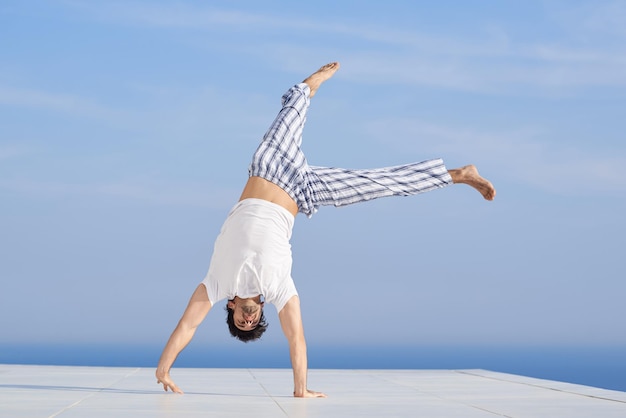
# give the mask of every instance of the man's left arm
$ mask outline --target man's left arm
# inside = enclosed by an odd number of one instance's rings
[[[308,369],[307,360],[307,352],[301,315],[299,296],[293,296],[281,310],[279,314],[282,330],[288,341],[289,345],[290,355],[294,379],[294,397],[326,397],[324,393],[312,391],[307,389],[307,373]]]

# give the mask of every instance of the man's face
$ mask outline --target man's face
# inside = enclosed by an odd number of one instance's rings
[[[257,327],[260,320],[264,303],[260,301],[260,297],[243,299],[237,297],[232,301],[228,301],[228,307],[234,311],[233,316],[234,323],[237,328],[243,331],[250,331]]]

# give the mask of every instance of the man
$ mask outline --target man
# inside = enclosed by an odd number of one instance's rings
[[[282,329],[288,341],[294,381],[294,397],[326,397],[323,393],[307,389],[307,354],[298,294],[291,276],[291,252],[289,242],[295,217],[299,211],[310,217],[322,205],[341,206],[381,197],[412,195],[457,183],[467,184],[479,191],[486,200],[493,200],[496,192],[490,182],[481,177],[473,165],[447,171],[441,159],[370,170],[354,170],[309,166],[300,148],[303,129],[310,100],[323,82],[329,79],[339,68],[339,63],[329,63],[286,92],[282,99],[283,106],[254,155],[249,171],[250,175],[239,201],[229,214],[216,241],[207,276],[194,292],[182,317],[165,346],[156,371],[157,383],[162,384],[165,391],[182,392],[171,379],[169,371],[177,356],[190,341],[199,325],[216,302],[227,298],[227,320],[231,334],[244,342],[258,339],[266,328],[263,312],[264,300],[276,306]]]

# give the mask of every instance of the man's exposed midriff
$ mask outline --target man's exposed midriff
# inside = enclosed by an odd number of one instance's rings
[[[288,193],[274,183],[257,176],[253,176],[248,179],[239,201],[250,198],[262,199],[277,204],[286,209],[295,217],[298,212],[298,207],[295,201],[290,197]]]

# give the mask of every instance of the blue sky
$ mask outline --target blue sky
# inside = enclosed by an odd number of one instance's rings
[[[626,178],[621,174],[626,164],[624,113],[626,109],[626,3],[619,1],[439,1],[340,2],[112,1],[12,1],[0,4],[0,327],[4,343],[101,342],[165,344],[191,293],[206,272],[216,234],[244,184],[251,154],[277,111],[281,93],[326,62],[339,60],[343,67],[312,101],[303,144],[310,164],[365,168],[442,157],[450,169],[473,162],[499,189],[495,202],[485,202],[471,188],[456,186],[415,197],[386,199],[339,209],[323,208],[310,220],[298,215],[293,238],[294,278],[300,292],[308,344],[365,345],[492,344],[511,345],[626,345],[621,322],[625,315]],[[195,336],[202,344],[224,346],[234,343],[227,334],[220,303]],[[274,308],[270,308],[265,344],[284,344]]]

